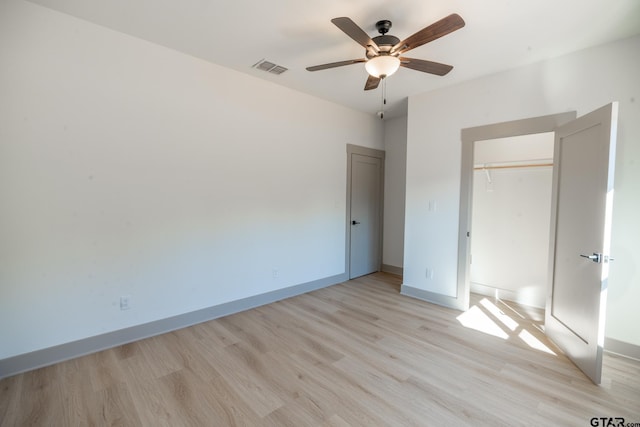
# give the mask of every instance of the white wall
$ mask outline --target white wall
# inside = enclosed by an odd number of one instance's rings
[[[470,268],[471,288],[473,292],[485,293],[482,288],[474,285],[488,286],[502,291],[499,297],[531,306],[544,308],[546,299],[546,286],[548,258],[552,176],[552,166],[531,168],[491,170],[491,184],[489,184],[483,170],[474,171],[473,207],[471,241],[471,250],[472,262]]]
[[[461,149],[460,130],[465,128],[574,110],[581,116],[612,101],[620,101],[612,245],[612,254],[617,258],[610,271],[606,336],[640,346],[640,311],[636,308],[640,297],[640,223],[637,219],[640,205],[640,82],[637,71],[640,67],[640,36],[632,38],[532,65],[481,78],[461,84],[409,98],[404,283],[410,286],[449,296],[455,296],[456,281]],[[426,278],[424,269],[429,266],[435,269],[433,279]],[[437,210],[428,211],[428,200],[436,200]]]
[[[345,251],[346,143],[383,149],[382,126],[378,119],[137,39],[19,0],[0,2],[0,300],[0,359],[258,294],[344,273]],[[131,295],[131,310],[119,310],[119,296]]]
[[[383,258],[383,264],[390,266],[402,268],[403,264],[405,200],[406,152],[407,130],[407,117],[405,116],[384,121],[385,171],[384,206]]]
[[[545,308],[546,296],[552,187],[552,171],[554,132],[515,137],[476,141],[474,145],[474,164],[478,169],[474,171],[473,182],[470,279],[472,292],[493,296],[498,292],[498,297],[531,306]],[[545,164],[549,166],[526,167],[526,165]],[[509,168],[492,168],[492,166],[509,166]]]
[[[476,166],[501,164],[505,163],[509,164],[526,163],[547,163],[551,162],[553,158],[554,142],[555,132],[542,133],[476,141],[474,145],[473,161]]]

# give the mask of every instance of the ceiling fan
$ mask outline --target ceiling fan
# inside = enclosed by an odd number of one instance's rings
[[[453,66],[430,61],[401,56],[410,50],[418,47],[444,36],[465,26],[465,22],[459,15],[454,13],[428,26],[402,41],[398,38],[387,34],[393,24],[388,20],[381,20],[376,23],[376,28],[380,34],[372,39],[356,24],[349,17],[340,17],[330,20],[342,31],[365,48],[365,58],[342,61],[307,67],[307,71],[318,71],[358,63],[365,63],[365,67],[369,75],[363,90],[371,90],[377,88],[381,80],[393,74],[400,66],[419,71],[436,75],[443,76],[453,69]]]

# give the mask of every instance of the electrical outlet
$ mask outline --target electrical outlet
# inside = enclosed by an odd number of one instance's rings
[[[120,297],[120,309],[123,310],[128,310],[132,307],[130,307],[130,302],[131,296],[129,295],[124,295]]]
[[[432,278],[433,280],[434,273],[432,268],[426,268],[426,278],[431,280]]]
[[[272,269],[272,277],[273,279],[277,279],[279,277],[279,273],[278,269]]]

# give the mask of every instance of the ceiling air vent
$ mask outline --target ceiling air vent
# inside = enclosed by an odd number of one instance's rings
[[[283,73],[289,69],[265,60],[264,59],[253,65],[253,69],[254,68],[274,74],[278,75]]]

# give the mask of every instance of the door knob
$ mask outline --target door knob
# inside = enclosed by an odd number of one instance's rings
[[[352,225],[357,225],[361,223],[355,220],[352,220]]]

